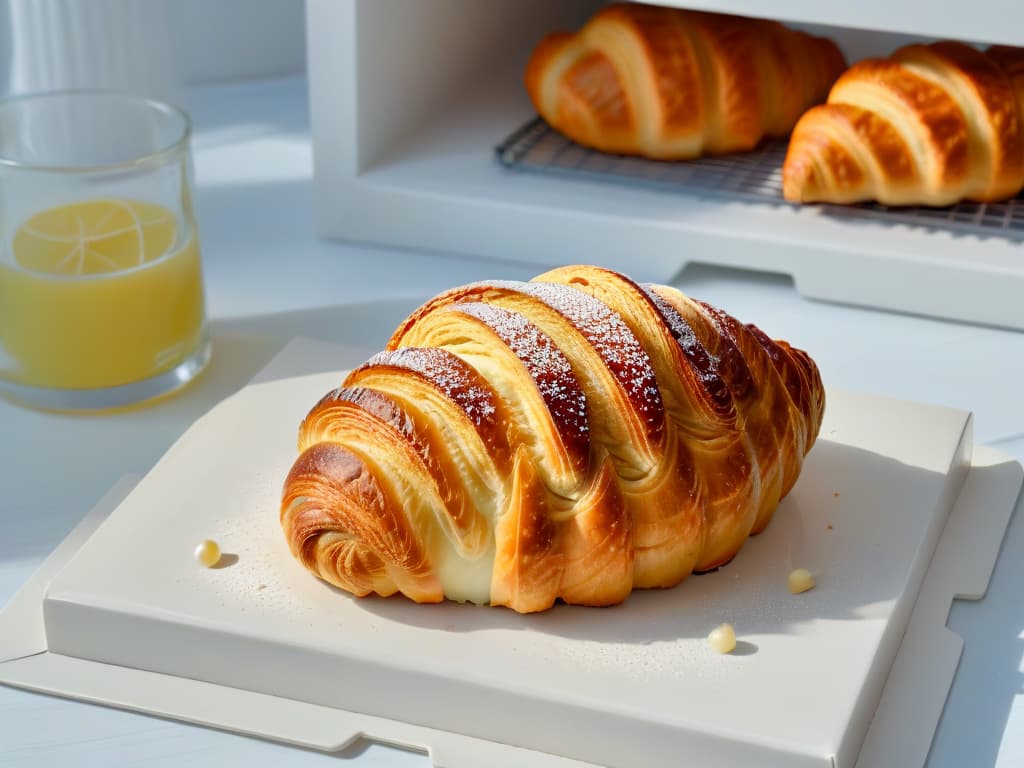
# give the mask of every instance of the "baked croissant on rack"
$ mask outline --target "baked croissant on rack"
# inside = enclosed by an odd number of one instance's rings
[[[999,46],[983,52],[964,44],[946,41],[928,45],[916,44],[901,48],[886,59],[865,59],[847,70],[832,88],[827,103],[808,110],[795,127],[783,168],[784,198],[796,202],[852,203],[872,200],[891,206],[915,205],[944,206],[963,200],[986,202],[1013,198],[1024,186],[1024,49]]]
[[[844,57],[832,41],[795,31],[773,21],[631,3],[619,3],[602,7],[579,32],[549,34],[534,50],[525,74],[526,87],[538,113],[554,128],[579,144],[607,152],[677,160],[750,150],[765,136],[786,137],[807,107],[824,100],[832,83],[845,67]]]
[[[637,284],[617,273],[590,266],[557,268],[528,282],[484,282],[456,288],[426,303],[403,322],[384,351],[357,368],[312,408],[299,429],[298,456],[284,484],[280,521],[294,556],[317,576],[357,595],[403,593],[416,602],[462,601],[507,606],[522,613],[546,610],[557,600],[600,607],[623,601],[634,587],[670,587],[695,570],[710,570],[732,559],[749,535],[763,529],[799,474],[805,455],[816,439],[824,408],[824,392],[817,368],[808,355],[668,286]]]

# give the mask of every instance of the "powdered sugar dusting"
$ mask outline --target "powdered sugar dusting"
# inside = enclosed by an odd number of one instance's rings
[[[587,457],[589,450],[589,427],[586,397],[575,376],[568,360],[551,338],[521,314],[495,305],[474,302],[455,305],[453,309],[479,319],[494,331],[498,336],[523,363],[539,390],[557,429],[568,449],[576,455]]]
[[[497,410],[496,395],[483,377],[466,363],[452,353],[440,348],[428,348],[408,347],[377,354],[367,362],[365,366],[385,365],[409,370],[420,374],[438,388],[463,410],[478,429],[495,427]]]
[[[646,295],[652,302],[692,368],[718,407],[724,410],[730,409],[732,402],[731,394],[719,374],[717,360],[711,355],[700,341],[689,322],[673,307],[653,290],[651,284],[645,284],[642,288]]]
[[[719,355],[719,370],[735,397],[744,397],[754,386],[754,380],[743,354],[739,348],[735,335],[736,329],[741,326],[733,317],[719,309],[701,301],[695,301],[703,310],[720,336],[721,344]]]
[[[386,394],[361,387],[342,387],[332,391],[322,399],[321,404],[338,403],[350,403],[383,422],[395,428],[402,436],[416,447],[419,446],[418,436],[412,418],[399,404]]]
[[[636,411],[646,424],[648,435],[656,439],[663,429],[664,417],[663,405],[651,361],[639,341],[617,313],[599,300],[568,285],[542,282],[508,284],[517,290],[539,299],[570,321],[588,341],[605,363],[609,370],[622,386]]]

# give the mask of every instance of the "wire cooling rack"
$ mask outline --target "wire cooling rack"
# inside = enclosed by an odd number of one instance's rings
[[[682,194],[715,195],[752,202],[793,206],[782,198],[782,167],[786,151],[786,141],[768,141],[754,151],[730,156],[707,157],[685,162],[667,162],[607,154],[581,147],[551,128],[538,116],[517,129],[496,147],[498,161],[507,168],[609,182],[637,184]],[[1024,195],[998,203],[962,203],[942,208],[916,207],[888,207],[873,203],[844,206],[815,205],[826,214],[846,218],[865,218],[909,225],[1024,241]]]

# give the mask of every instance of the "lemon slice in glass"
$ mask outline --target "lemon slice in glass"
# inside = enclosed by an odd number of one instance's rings
[[[12,245],[15,260],[24,268],[39,273],[64,276],[91,276],[125,271],[159,258],[171,249],[177,236],[175,218],[166,208],[154,204],[120,199],[97,199],[47,209],[31,217],[16,232]]]

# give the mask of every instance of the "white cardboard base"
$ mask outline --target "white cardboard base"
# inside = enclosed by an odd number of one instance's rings
[[[117,521],[131,505],[121,505],[121,512],[105,527],[105,535],[91,535],[100,517],[115,505],[125,488],[113,490],[111,495],[58,550],[40,573],[19,594],[0,618],[4,629],[20,630],[0,633],[7,640],[0,648],[0,659],[9,659],[0,665],[0,682],[163,715],[327,750],[340,749],[362,735],[377,740],[426,749],[438,765],[456,766],[493,765],[557,766],[580,765],[570,760],[527,749],[505,746],[490,740],[452,733],[445,728],[460,726],[457,722],[434,724],[438,726],[411,725],[379,716],[355,714],[332,707],[284,699],[271,695],[212,684],[209,680],[199,681],[152,671],[147,672],[54,653],[43,636],[42,597],[46,585],[53,581],[52,600],[74,608],[52,626],[61,643],[80,656],[89,642],[79,643],[60,631],[61,621],[75,619],[75,610],[85,610],[82,618],[96,618],[95,609],[113,610],[112,615],[128,622],[121,627],[144,627],[153,617],[153,606],[129,607],[99,594],[87,599],[89,583],[78,583],[77,596],[52,578],[54,574],[63,570],[65,579],[72,573],[65,564],[78,543],[90,539],[77,558],[80,577],[91,572],[89,565],[102,550],[102,543],[116,531]],[[876,658],[870,666],[875,671],[862,681],[864,688],[854,703],[860,702],[860,713],[850,713],[847,727],[841,731],[830,753],[825,744],[819,755],[824,764],[852,765],[876,704],[878,714],[863,743],[860,765],[896,764],[907,767],[922,764],[960,653],[960,641],[943,628],[951,601],[956,595],[979,596],[983,593],[1021,481],[1020,466],[993,451],[978,449],[956,504],[952,504],[959,482],[932,482],[935,503],[952,488],[946,509],[953,508],[944,530],[945,513],[929,514],[922,518],[924,527],[912,526],[906,533],[921,544],[920,550],[907,559],[920,565],[920,577],[928,573],[915,606],[914,597],[917,593],[912,566],[905,570],[907,599],[889,601],[889,609],[878,613],[882,600],[863,605],[866,615],[845,617],[841,623],[845,633],[875,622],[882,616],[888,616],[889,633],[876,627],[876,652],[889,642],[894,652],[906,627],[902,649],[896,660],[880,703],[878,699],[892,656]],[[793,536],[785,536],[784,515],[804,521],[808,515],[824,524],[817,511],[801,499],[799,488],[806,488],[817,492],[829,485],[828,496],[836,501],[846,499],[849,514],[857,510],[857,488],[835,487],[841,496],[833,498],[829,476],[815,478],[814,467],[810,463],[788,509],[784,508],[766,535],[752,541],[733,565],[715,574],[689,582],[676,591],[647,595],[624,606],[673,602],[666,610],[673,613],[678,607],[674,600],[688,601],[676,595],[717,593],[714,578],[723,583],[737,575],[741,583],[754,583],[753,578],[774,548],[769,537],[773,534],[800,558],[805,559],[812,550],[793,548]],[[676,683],[682,697],[686,690],[716,674],[724,674],[707,665],[739,662],[734,667],[743,673],[728,682],[724,692],[732,696],[747,677],[757,677],[755,661],[780,664],[784,667],[786,637],[800,638],[803,633],[781,634],[773,639],[771,631],[745,634],[743,621],[736,621],[742,638],[756,646],[751,655],[725,659],[695,656],[703,646],[696,632],[677,641],[687,647],[684,655],[674,657],[696,677]],[[843,572],[844,564],[857,565],[844,559],[842,550],[833,550],[817,564],[810,563],[820,574],[821,586],[781,612],[789,611],[794,605],[821,616],[823,604],[816,604],[813,597],[834,601],[839,594],[828,587],[832,577],[848,582],[853,571]],[[948,432],[959,421],[963,432],[965,415],[931,408],[911,407],[911,412],[930,417],[919,423],[919,429],[927,433],[936,416]],[[438,608],[407,606],[397,601],[377,601],[375,620],[383,624],[397,616],[406,618],[417,615],[406,610],[438,612]],[[456,606],[439,607],[445,614],[444,620],[462,621],[459,610],[474,618],[500,616],[499,623],[519,620],[507,612]],[[363,608],[367,605],[313,585],[332,606],[349,605],[356,611],[350,616],[374,617]],[[891,413],[886,418],[893,431],[883,453],[895,451],[899,454],[901,441],[915,442],[910,430],[893,423]],[[165,613],[158,625],[187,625],[198,640],[210,629],[190,620],[183,622],[181,614],[169,616]],[[593,614],[612,617],[617,609],[601,612],[565,608],[562,621],[591,621]],[[971,446],[958,439],[945,444],[947,470],[956,467],[956,456],[966,456],[962,448]],[[770,748],[764,752],[779,765],[817,764],[786,754],[785,750],[773,755]],[[461,636],[457,633],[425,632],[423,626],[405,628],[433,641]],[[719,592],[712,612],[717,619],[728,608]],[[636,753],[637,747],[625,730],[616,734]],[[783,585],[785,572],[796,563],[787,560],[779,566],[779,576]],[[867,540],[873,558],[884,542]],[[912,503],[913,498],[900,498],[890,512]],[[673,651],[672,644],[661,643],[657,649],[659,655]],[[140,493],[160,475],[156,472],[138,487]],[[614,642],[604,649],[612,654],[625,652]],[[230,610],[209,618],[238,619]],[[778,604],[765,608],[762,602],[762,613],[779,613]],[[213,577],[230,575],[230,570],[204,572]],[[902,610],[905,614],[903,620],[892,624],[892,616]],[[781,720],[791,716],[780,706],[775,709]],[[860,439],[870,439],[870,429],[860,429]],[[837,526],[830,534],[838,539],[844,528]],[[848,727],[852,719],[858,719],[864,728]],[[156,556],[153,570],[159,574],[161,557]],[[790,617],[795,627],[808,617]],[[217,593],[214,582],[206,586],[207,593]],[[401,606],[395,616],[386,616],[393,606]],[[175,449],[189,445],[187,434]],[[732,590],[733,599],[743,603],[742,595]],[[201,655],[204,649],[197,645],[192,656]],[[808,637],[813,644],[822,642],[811,633]],[[886,400],[897,410],[906,410],[906,404],[898,406]],[[585,701],[580,705],[584,711],[594,703]],[[621,762],[612,754],[613,761],[593,760],[602,763]],[[922,702],[938,702],[929,710]],[[164,461],[173,464],[173,450]],[[934,466],[921,479],[930,473],[941,474]],[[844,522],[848,519],[836,514],[836,522]],[[254,604],[250,604],[251,614],[259,613]],[[645,758],[658,758],[644,749]],[[827,444],[830,437],[826,430],[822,435]],[[709,605],[707,601],[691,598],[699,604]],[[722,740],[728,743],[732,740],[727,732]],[[709,612],[700,621],[709,621],[712,617]],[[799,675],[789,681],[799,685]],[[578,726],[586,731],[585,718]],[[699,659],[699,669],[693,666],[694,659]],[[296,583],[309,585],[304,577]],[[509,691],[508,695],[514,699],[517,691]],[[767,561],[778,562],[778,558],[768,557]],[[942,540],[933,547],[941,532]],[[931,459],[941,461],[936,453]],[[826,447],[819,455],[829,453]],[[766,553],[759,557],[758,549]]]

